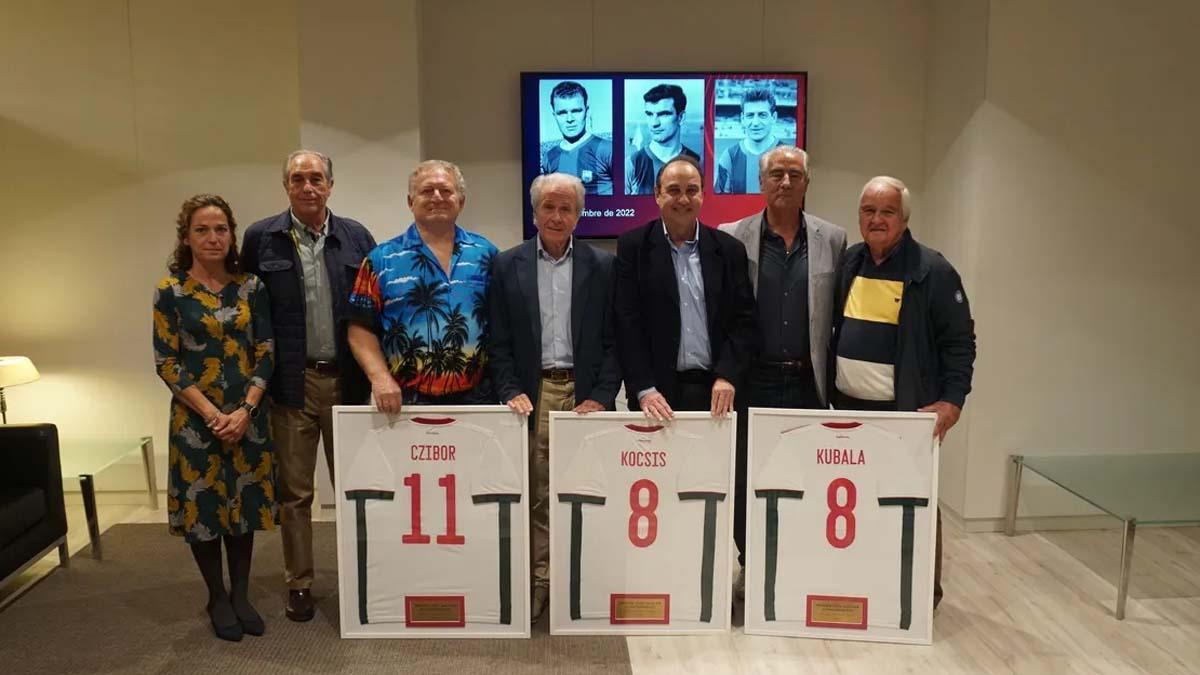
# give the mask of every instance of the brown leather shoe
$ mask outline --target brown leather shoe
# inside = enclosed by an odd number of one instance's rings
[[[313,618],[315,613],[312,595],[310,589],[291,589],[289,593],[288,601],[286,607],[286,615],[290,620],[298,622],[306,622]]]

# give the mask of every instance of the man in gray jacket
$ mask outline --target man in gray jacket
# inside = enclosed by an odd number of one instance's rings
[[[762,154],[759,161],[760,189],[766,200],[764,211],[719,227],[742,242],[747,251],[749,277],[757,299],[759,332],[762,340],[746,381],[748,395],[740,397],[736,463],[734,539],[739,550],[739,562],[744,566],[746,524],[745,495],[747,480],[747,407],[800,408],[829,408],[825,377],[836,286],[835,275],[846,247],[844,229],[801,210],[810,178],[806,151],[794,146],[778,146]],[[739,574],[737,589],[740,595],[744,576]]]

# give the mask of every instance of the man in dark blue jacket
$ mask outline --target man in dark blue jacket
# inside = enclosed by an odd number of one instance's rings
[[[710,411],[715,418],[733,411],[756,345],[760,342],[753,290],[750,282],[746,250],[740,240],[703,224],[697,219],[703,202],[702,175],[698,161],[683,154],[667,162],[656,177],[655,196],[662,217],[618,237],[615,273],[614,308],[618,353],[630,409],[643,411],[648,417],[661,421],[671,418],[675,411]]]
[[[838,409],[936,412],[935,434],[941,441],[958,420],[971,386],[976,349],[973,319],[959,273],[939,252],[917,243],[909,231],[909,191],[902,181],[882,175],[867,182],[860,195],[859,220],[863,242],[849,248],[843,258],[835,297],[834,334],[831,344],[832,404]],[[940,509],[938,515],[934,591],[934,607],[942,600]]]
[[[529,191],[539,235],[495,257],[488,297],[492,335],[490,369],[499,399],[520,415],[533,415],[529,447],[532,476],[532,617],[535,622],[546,608],[549,592],[549,412],[553,410],[587,412],[613,409],[620,384],[611,305],[613,256],[572,237],[584,205],[585,187],[578,177],[560,172],[536,177]]]
[[[334,184],[332,162],[326,155],[305,149],[290,154],[284,166],[283,182],[291,208],[248,227],[242,247],[242,269],[259,276],[268,289],[275,340],[275,370],[269,386],[272,429],[276,447],[278,500],[280,507],[286,579],[289,590],[286,616],[295,621],[308,621],[314,614],[312,597],[313,565],[311,514],[318,442],[323,438],[326,462],[333,476],[332,405],[365,403],[371,389],[347,346],[344,322],[348,312],[348,300],[360,263],[376,242],[361,223],[334,215],[326,206]]]

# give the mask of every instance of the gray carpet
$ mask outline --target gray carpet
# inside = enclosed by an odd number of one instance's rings
[[[335,533],[332,523],[315,523],[318,613],[313,621],[299,625],[285,619],[281,545],[276,533],[257,533],[251,599],[267,621],[267,635],[232,644],[214,638],[203,606],[207,597],[186,543],[168,535],[166,525],[115,525],[102,536],[106,560],[94,561],[88,548],[73,557],[69,569],[58,569],[0,614],[0,671],[6,673],[249,673],[264,675],[268,673],[396,672],[506,675],[512,673],[630,673],[629,658],[624,637],[549,637],[544,616],[529,640],[343,640],[339,638],[336,586]]]

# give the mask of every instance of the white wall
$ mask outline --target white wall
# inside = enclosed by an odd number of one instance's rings
[[[409,225],[409,213],[406,202],[408,173],[421,158],[417,18],[417,1],[365,0],[337,3],[318,0],[299,0],[298,5],[301,141],[304,147],[318,149],[334,158],[335,184],[329,207],[337,213],[364,222],[379,242],[396,235]],[[286,206],[286,197],[280,186],[278,211]]]
[[[1194,59],[1182,45],[1200,18],[1200,6],[1190,2],[1163,2],[1148,6],[1069,0],[1054,3],[1010,0],[987,3],[935,3],[934,24],[945,24],[931,69],[950,92],[931,98],[929,119],[949,123],[926,128],[930,205],[941,221],[937,240],[964,273],[976,317],[980,351],[966,425],[965,456],[960,513],[968,519],[994,519],[1003,513],[1010,453],[1144,452],[1196,449],[1197,436],[1189,422],[1200,403],[1200,355],[1194,348],[1200,325],[1186,275],[1200,236],[1188,207],[1200,142],[1192,127],[1200,115],[1200,88],[1195,87]],[[1093,511],[1042,481],[1026,478],[1022,512],[1031,515],[1073,515]],[[952,86],[954,65],[980,72],[979,45],[986,44],[983,98],[977,86]],[[981,7],[986,13],[986,41],[980,42]],[[944,49],[967,35],[974,41]]]
[[[936,0],[931,9],[929,56],[926,65],[926,111],[924,137],[925,200],[913,213],[911,227],[920,241],[940,251],[957,267],[974,307],[978,305],[975,257],[978,250],[976,229],[966,226],[978,220],[976,208],[980,168],[977,125],[973,124],[973,117],[986,95],[988,0]],[[976,406],[972,395],[958,424],[941,446],[939,493],[940,500],[957,514],[962,514],[966,504],[967,440]]]
[[[155,436],[161,475],[165,464],[168,393],[154,373],[150,343],[150,300],[174,243],[174,219],[184,198],[201,191],[225,195],[244,226],[278,199],[258,186],[278,183],[278,160],[299,142],[296,30],[293,3],[281,0],[248,4],[230,0],[196,4],[106,0],[95,2],[5,3],[0,10],[0,142],[0,198],[5,214],[0,250],[0,353],[29,355],[42,373],[41,381],[8,390],[11,422],[54,421],[64,437],[86,435]]]
[[[0,185],[0,199],[7,211],[0,254],[0,353],[29,355],[43,374],[38,382],[8,390],[12,423],[53,420],[63,435],[154,436],[160,475],[165,474],[167,390],[153,373],[149,311],[152,287],[163,276],[174,239],[174,221],[181,201],[199,191],[216,192],[229,200],[242,227],[287,207],[279,173],[285,155],[302,144],[334,155],[337,172],[332,208],[369,224],[379,238],[395,235],[406,223],[405,176],[420,156],[416,22],[416,4],[366,0],[338,5],[305,1],[178,3],[108,0],[98,2],[7,3],[0,11],[0,56],[8,66],[0,72],[0,167],[7,178]],[[101,479],[100,486],[137,487],[137,470],[119,474],[133,483]]]
[[[1200,237],[1191,209],[1200,141],[1194,130],[1200,107],[1192,54],[1184,47],[1200,18],[1200,4],[1184,1],[1155,3],[1152,13],[1143,6],[1070,0],[1049,6],[1033,1],[993,3],[989,31],[988,105],[981,113],[985,181],[980,210],[984,215],[978,273],[985,290],[978,321],[988,327],[989,351],[979,362],[977,408],[970,432],[966,516],[985,517],[1000,513],[1003,493],[993,476],[1003,470],[1005,456],[1017,447],[1035,451],[1092,452],[1196,450],[1197,437],[1190,419],[1200,407],[1200,353],[1195,348],[1200,322],[1188,274]],[[1015,418],[1026,422],[1015,427],[1002,421]],[[1007,261],[1021,260],[1017,275]]]
[[[503,249],[521,241],[518,73],[561,69],[638,70],[772,69],[809,71],[808,143],[814,177],[808,200],[808,210],[847,227],[857,241],[856,212],[858,191],[869,176],[885,172],[908,178],[919,194],[921,185],[926,33],[926,11],[924,2],[833,2],[828,0],[727,2],[723,0],[701,0],[696,2],[619,0],[587,3],[564,3],[541,0],[518,3],[495,3],[482,0],[453,0],[421,6],[422,117],[425,155],[459,162],[467,178],[469,195],[462,222],[488,236]],[[670,36],[663,35],[662,25],[670,24]]]

